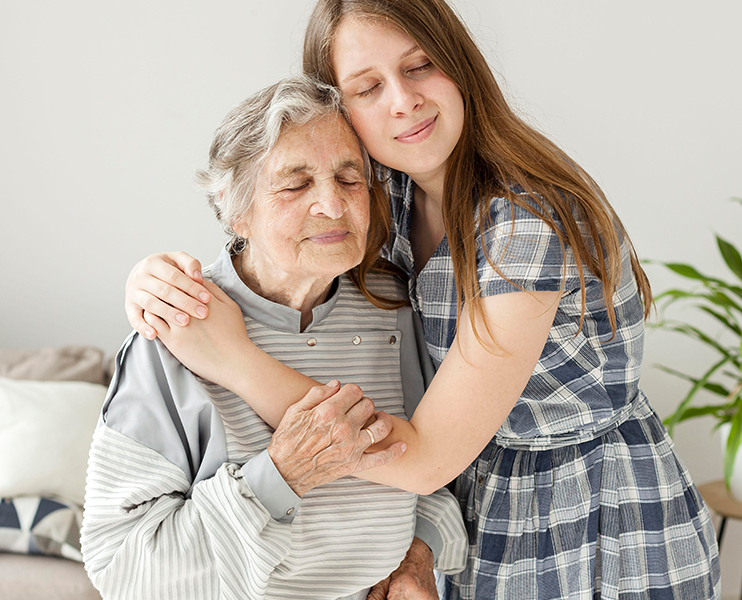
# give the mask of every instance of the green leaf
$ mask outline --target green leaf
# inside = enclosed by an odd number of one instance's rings
[[[689,381],[694,384],[698,383],[699,380],[687,374],[665,366],[664,365],[654,364],[655,367],[667,373]],[[708,382],[703,385],[703,389],[720,396],[727,397],[731,391],[721,385],[716,383]]]
[[[707,307],[703,306],[699,306],[698,308],[718,320],[733,332],[738,335],[742,335],[742,331],[737,323],[732,319]]]
[[[742,410],[738,410],[732,419],[731,423],[731,427],[727,443],[724,459],[724,474],[727,488],[729,488],[731,478],[737,453],[742,439]]]
[[[732,353],[718,342],[711,338],[698,328],[685,323],[671,321],[667,321],[662,326],[663,329],[680,333],[697,340],[713,348],[736,364],[738,364],[739,359],[734,357]]]
[[[703,281],[705,282],[714,280],[702,274],[690,265],[679,263],[661,263],[665,266],[677,274],[687,278]]]
[[[711,376],[720,368],[731,359],[725,356],[706,371],[702,377],[695,383],[685,397],[679,404],[675,412],[666,419],[665,423],[671,436],[675,425],[681,420],[684,412],[696,394],[708,381]]]
[[[701,407],[690,407],[686,409],[681,417],[678,421],[678,423],[688,419],[709,415],[717,416],[719,414],[729,409],[729,404],[723,404],[721,405],[708,405]]]
[[[739,252],[734,246],[717,235],[716,238],[719,249],[727,265],[738,278],[742,281],[742,257]]]

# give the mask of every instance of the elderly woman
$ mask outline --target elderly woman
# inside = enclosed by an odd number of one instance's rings
[[[388,235],[388,208],[370,173],[369,160],[350,127],[335,90],[300,77],[269,87],[235,108],[216,133],[208,169],[199,174],[218,217],[233,239],[206,274],[216,299],[242,311],[249,339],[285,364],[321,381],[340,376],[361,384],[373,403],[354,385],[335,395],[339,384],[335,380],[288,411],[275,432],[236,395],[190,372],[159,342],[130,335],[117,356],[117,369],[91,449],[82,543],[85,564],[92,581],[106,599],[315,598],[365,597],[365,591],[399,566],[415,536],[432,548],[439,571],[454,572],[463,569],[467,545],[458,504],[445,489],[425,497],[345,475],[392,461],[405,450],[400,442],[372,453],[366,450],[390,432],[390,415],[410,414],[424,392],[425,376],[430,376],[427,354],[416,349],[416,325],[395,279],[372,268],[379,250]],[[178,344],[175,330],[168,343]]]

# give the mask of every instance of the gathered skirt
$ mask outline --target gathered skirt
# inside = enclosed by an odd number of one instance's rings
[[[590,440],[551,448],[505,447],[494,440],[456,481],[455,493],[461,504],[470,542],[467,568],[462,573],[446,578],[446,597],[450,600],[540,600],[563,599],[605,600],[700,600],[720,598],[720,573],[718,551],[713,526],[706,506],[683,465],[663,425],[642,394],[638,394],[629,418]]]

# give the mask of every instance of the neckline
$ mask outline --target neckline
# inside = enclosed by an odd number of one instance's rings
[[[306,333],[319,324],[331,312],[339,297],[342,277],[337,277],[331,285],[330,293],[326,301],[312,309],[312,319],[305,329],[301,330],[301,312],[293,308],[273,302],[253,292],[239,277],[232,262],[230,253],[225,246],[220,253],[216,261],[205,270],[205,274],[210,276],[213,282],[221,287],[240,307],[243,313],[252,319],[274,329],[290,333]]]

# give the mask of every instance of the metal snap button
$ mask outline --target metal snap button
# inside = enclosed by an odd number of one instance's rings
[[[294,511],[294,510],[293,506],[286,511],[287,516],[288,515],[291,515]]]
[[[356,336],[353,337],[352,342],[356,346],[360,344],[362,341],[361,337],[356,335]]]
[[[392,345],[396,344],[397,340],[396,336],[392,335],[389,339],[389,343]]]
[[[307,341],[307,345],[311,347],[315,346],[317,344],[317,340],[314,338],[309,338]]]

